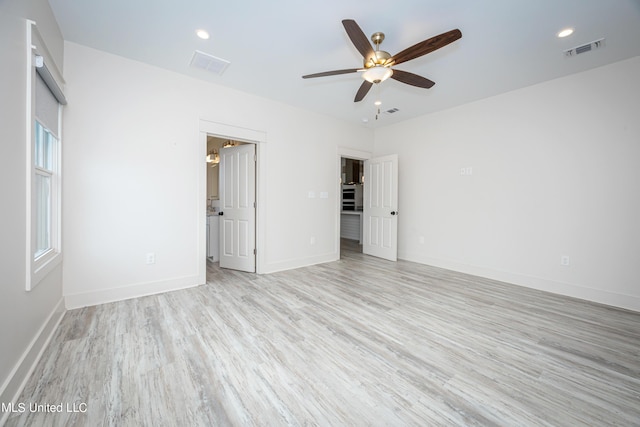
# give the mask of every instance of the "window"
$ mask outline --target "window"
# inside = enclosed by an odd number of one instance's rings
[[[50,59],[48,52],[34,24],[30,21],[27,32],[28,36],[27,108],[27,159],[28,163],[27,180],[27,216],[28,220],[27,229],[27,272],[26,289],[31,290],[61,262],[61,132],[61,105],[66,104],[66,100],[58,84],[62,80],[59,73]]]
[[[56,240],[53,234],[57,228],[52,224],[56,216],[58,201],[52,191],[58,187],[56,165],[53,160],[57,157],[57,138],[36,119],[35,126],[35,132],[34,155],[35,159],[34,172],[35,183],[34,187],[35,209],[35,237],[36,241],[34,255],[34,260],[37,261],[51,250],[55,250],[52,243]]]

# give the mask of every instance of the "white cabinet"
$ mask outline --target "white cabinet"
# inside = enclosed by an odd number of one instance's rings
[[[340,237],[353,240],[357,240],[362,244],[362,212],[354,212],[345,211],[341,212],[340,233]]]
[[[207,216],[207,253],[207,257],[214,262],[219,261],[219,216],[216,214]]]

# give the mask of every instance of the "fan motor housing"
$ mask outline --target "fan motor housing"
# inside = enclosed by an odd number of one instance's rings
[[[392,57],[389,53],[385,51],[379,50],[379,45],[384,41],[385,37],[384,33],[380,32],[376,32],[370,37],[376,48],[374,52],[374,57],[369,58],[365,58],[363,62],[365,68],[370,68],[376,66],[381,66],[385,65],[388,66],[393,65],[387,61]]]
[[[363,64],[365,68],[370,68],[375,66],[392,65],[387,61],[392,58],[389,53],[385,51],[378,50],[374,52],[374,56],[370,58],[364,60]]]

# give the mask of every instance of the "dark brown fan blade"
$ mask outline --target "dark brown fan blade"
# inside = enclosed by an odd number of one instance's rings
[[[416,44],[400,52],[392,57],[388,62],[393,61],[396,65],[419,57],[434,51],[447,45],[461,38],[462,36],[460,29],[454,29]]]
[[[330,76],[335,75],[346,74],[356,72],[360,69],[354,68],[356,69],[347,69],[330,71],[311,74],[302,76],[303,79],[312,78]]]
[[[436,83],[421,76],[408,72],[394,69],[391,78],[403,83],[422,88],[430,88]]]
[[[349,37],[354,45],[357,49],[362,55],[364,59],[369,59],[374,56],[374,51],[368,39],[359,26],[354,20],[348,19],[341,21]]]
[[[358,102],[362,100],[367,94],[373,85],[374,84],[370,82],[365,80],[360,87],[355,97],[354,102]]]

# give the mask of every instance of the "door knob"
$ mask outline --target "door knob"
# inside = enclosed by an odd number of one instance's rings
[[[224,212],[223,214],[223,211],[221,211],[217,214],[220,216],[223,216]]]
[[[391,215],[396,215],[397,213],[397,211],[393,211],[392,210]]]

